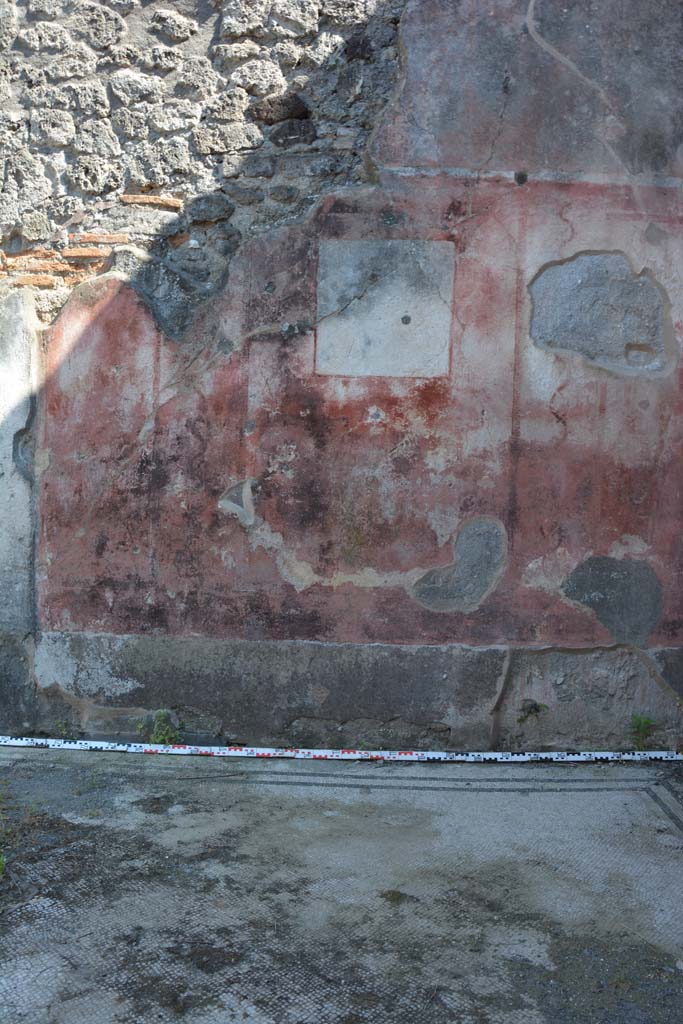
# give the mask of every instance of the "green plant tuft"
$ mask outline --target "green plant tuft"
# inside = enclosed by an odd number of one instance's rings
[[[63,740],[72,740],[76,739],[75,731],[72,724],[65,720],[55,720],[54,727],[54,732],[56,737]]]
[[[634,742],[635,749],[641,751],[646,749],[648,742],[656,728],[656,723],[646,715],[633,714],[631,720],[631,725],[630,732]]]
[[[155,713],[150,736],[150,742],[155,744],[166,745],[173,745],[181,742],[181,722],[177,728],[173,722],[170,711],[166,710],[160,710]]]
[[[526,699],[522,701],[522,705],[520,709],[521,713],[517,720],[518,725],[524,724],[529,718],[533,717],[537,718],[542,712],[548,710],[548,706],[544,703],[540,703],[534,700]]]

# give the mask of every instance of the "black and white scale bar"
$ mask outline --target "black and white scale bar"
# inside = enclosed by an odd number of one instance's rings
[[[290,748],[261,747],[244,745],[220,746],[207,746],[180,744],[168,745],[145,743],[120,743],[90,740],[76,740],[30,737],[0,736],[0,747],[30,747],[60,750],[93,751],[120,753],[219,757],[245,757],[271,759],[332,760],[362,760],[395,762],[520,763],[559,762],[584,763],[607,762],[683,762],[683,752],[657,750],[635,751],[611,751],[473,752],[439,751]]]

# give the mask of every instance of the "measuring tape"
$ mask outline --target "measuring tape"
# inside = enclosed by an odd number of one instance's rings
[[[190,756],[271,758],[343,761],[432,762],[480,763],[484,762],[507,763],[550,762],[683,762],[683,753],[657,750],[616,752],[612,751],[494,752],[468,752],[434,751],[291,748],[287,747],[261,747],[241,745],[221,746],[207,746],[180,744],[170,745],[146,743],[120,743],[90,740],[72,740],[30,737],[0,736],[0,746],[45,748],[60,750],[80,750],[140,754],[157,754]]]

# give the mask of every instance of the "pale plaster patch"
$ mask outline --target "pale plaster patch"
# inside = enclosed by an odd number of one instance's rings
[[[243,526],[248,527],[255,523],[255,513],[251,488],[252,480],[248,478],[239,483],[229,486],[219,498],[218,507],[224,513],[236,516]]]
[[[449,508],[437,507],[432,509],[428,509],[426,513],[426,517],[429,524],[436,537],[439,547],[442,547],[455,533],[460,518],[460,514],[455,508]]]
[[[347,584],[364,589],[400,587],[409,589],[425,570],[419,569],[382,573],[372,568],[366,568],[353,572],[344,572],[338,571],[328,576],[323,576],[316,572],[309,563],[298,558],[287,549],[285,541],[281,534],[271,528],[267,523],[257,518],[253,527],[249,531],[249,539],[252,549],[262,548],[274,555],[279,574],[299,592],[316,585],[335,589]]]
[[[251,488],[251,481],[248,479],[228,489],[219,501],[219,507],[224,513],[235,515],[245,528],[252,550],[263,549],[273,556],[280,576],[299,593],[316,585],[333,589],[348,585],[361,589],[404,588],[413,599],[417,599],[414,586],[430,573],[442,571],[422,567],[383,573],[369,566],[353,572],[338,571],[326,576],[317,572],[309,562],[299,558],[288,549],[284,537],[255,513]],[[463,610],[473,611],[496,587],[504,571],[507,542],[504,528],[500,522],[492,517],[476,517],[462,525],[473,527],[478,523],[495,523],[501,532],[502,540],[502,557],[478,601]],[[457,543],[458,530],[456,534],[447,534]],[[451,607],[436,610],[461,610]]]
[[[626,557],[642,557],[646,555],[651,551],[650,546],[641,537],[625,534],[612,544],[608,552],[608,556],[618,559],[622,559]]]
[[[575,567],[578,559],[570,553],[566,548],[561,546],[554,551],[531,561],[527,566],[522,576],[521,582],[523,586],[532,589],[538,589],[550,593],[558,593],[564,580]]]

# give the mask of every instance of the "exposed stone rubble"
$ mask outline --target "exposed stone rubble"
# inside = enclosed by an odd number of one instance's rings
[[[368,137],[398,78],[397,27],[406,0],[218,0],[211,9],[195,0],[168,5],[131,0],[0,0],[0,278],[37,289],[37,308],[45,323],[51,321],[75,283],[107,268],[113,249],[126,245],[151,252],[161,264],[156,276],[177,275],[186,298],[198,299],[218,286],[241,237],[302,216],[321,193],[366,178],[363,157]],[[192,197],[217,192],[216,216],[191,206]],[[185,324],[166,318],[163,327],[177,335]]]

